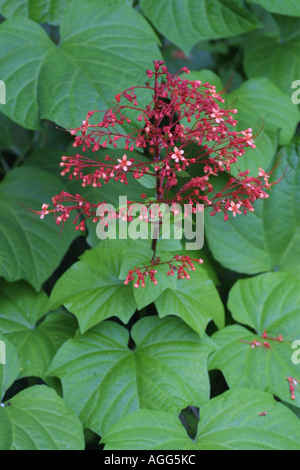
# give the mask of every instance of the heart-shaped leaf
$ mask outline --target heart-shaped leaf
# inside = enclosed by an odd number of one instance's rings
[[[178,280],[175,276],[170,278],[168,283],[162,279],[159,295],[157,296],[155,290],[156,285],[147,291],[145,298],[155,294],[154,302],[160,317],[164,317],[169,314],[178,316],[202,337],[203,336],[207,325],[212,319],[219,329],[224,326],[224,308],[215,285],[203,268],[199,267],[195,267],[197,269],[191,275],[189,280]],[[136,290],[135,295],[138,304],[142,302],[141,293]],[[164,279],[167,277],[164,272]]]
[[[61,277],[57,282],[52,291],[50,299],[51,308],[56,308],[63,305],[72,313],[77,317],[82,333],[105,319],[113,316],[117,316],[125,323],[127,323],[136,309],[136,304],[133,295],[132,289],[125,285],[119,278],[122,255],[122,250],[117,250],[105,249],[100,245],[99,247],[86,251],[79,261],[71,266]]]
[[[43,385],[38,385],[25,389],[11,399],[5,406],[0,408],[0,450],[84,450],[84,442],[82,426],[77,416],[65,403],[57,394],[54,390]]]
[[[16,17],[7,20],[0,25],[0,40],[3,45],[0,52],[1,68],[1,77],[9,91],[3,113],[22,126],[32,129],[40,128],[39,119],[50,119],[65,127],[77,127],[85,117],[88,111],[110,107],[115,94],[135,84],[143,84],[145,80],[145,71],[153,64],[153,60],[161,57],[158,47],[158,40],[152,28],[142,16],[122,0],[116,0],[111,3],[104,0],[91,0],[84,3],[78,0],[73,0],[68,6],[61,18],[59,47],[54,44],[41,26],[28,19]]]
[[[133,351],[128,348],[129,335],[127,330],[116,323],[106,321],[82,335],[78,332],[74,339],[67,341],[57,353],[48,374],[58,376],[62,381],[65,401],[76,411],[84,425],[101,435],[122,416],[141,408],[162,409],[178,414],[181,409],[191,404],[196,406],[208,399],[209,387],[207,372],[207,357],[214,347],[207,338],[201,340],[196,333],[177,318],[166,318],[162,320],[157,317],[147,317],[136,323],[132,330],[132,338],[136,346]],[[164,380],[158,379],[163,376]]]
[[[270,394],[258,391],[240,388],[242,389],[230,390],[204,404],[200,410],[200,420],[196,437],[192,440],[187,435],[180,421],[170,414],[160,411],[140,410],[122,418],[104,434],[101,442],[105,443],[105,450],[261,450],[298,450],[300,445],[300,422],[296,415],[280,403],[276,402]]]
[[[297,109],[296,105],[299,101],[299,91],[292,88],[293,82],[298,80],[300,76],[300,58],[299,54],[300,40],[300,18],[280,18],[279,24],[281,27],[281,34],[274,37],[260,37],[248,40],[245,45],[244,66],[246,73],[249,78],[254,77],[266,77],[271,80],[283,91],[290,96],[295,92],[296,103],[293,105]],[[299,89],[299,83],[296,82],[296,88]]]
[[[223,373],[230,388],[243,386],[248,388],[252,387],[272,393],[286,402],[300,407],[300,379],[299,366],[292,361],[293,351],[292,344],[296,339],[300,340],[300,326],[299,322],[300,302],[299,294],[300,282],[287,273],[267,273],[252,278],[238,281],[231,290],[229,296],[228,307],[236,321],[244,324],[255,330],[256,335],[250,330],[238,325],[231,325],[217,332],[212,337],[220,349],[213,356],[210,362],[210,369],[220,369]],[[290,385],[295,389],[293,394]]]
[[[31,376],[35,376],[46,380],[46,373],[55,354],[62,344],[73,335],[77,327],[77,323],[74,318],[63,312],[53,312],[47,316],[41,321],[42,317],[48,312],[48,296],[43,292],[38,294],[29,286],[23,282],[11,283],[6,283],[3,279],[0,283],[0,333],[3,333],[12,343],[16,348],[18,352],[20,360],[20,377]]]
[[[187,55],[196,43],[208,39],[214,39],[232,36],[251,30],[257,27],[259,23],[255,16],[246,8],[240,0],[231,1],[215,0],[213,3],[209,0],[203,0],[201,3],[196,0],[187,0],[183,2],[180,0],[160,0],[159,6],[155,0],[141,0],[140,3],[144,13],[160,32],[183,50]]]

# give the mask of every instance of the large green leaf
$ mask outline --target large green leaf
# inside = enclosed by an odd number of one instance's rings
[[[221,215],[211,217],[208,213],[205,222],[206,235],[209,246],[215,258],[224,266],[234,271],[251,274],[278,269],[291,272],[300,277],[300,271],[300,172],[299,145],[295,144],[286,148],[287,159],[283,156],[279,166],[272,175],[272,182],[283,176],[282,181],[273,187],[268,199],[255,202],[255,212],[238,216],[235,220],[231,217],[225,223]]]
[[[261,6],[265,9],[273,13],[277,13],[282,15],[295,16],[300,16],[300,5],[298,0],[283,0],[285,1],[279,0],[247,0],[248,3],[255,3]]]
[[[105,450],[261,450],[300,450],[300,422],[296,415],[281,404],[275,401],[271,395],[263,392],[241,388],[236,390],[230,390],[212,399],[201,407],[197,435],[194,440],[189,438],[179,420],[167,413],[161,411],[139,410],[123,418],[104,434],[102,441],[105,445]],[[260,413],[266,413],[262,417]]]
[[[39,168],[55,176],[60,178],[62,182],[69,186],[72,182],[67,177],[63,177],[60,175],[61,169],[59,165],[61,162],[61,158],[64,152],[56,148],[51,148],[40,148],[34,151],[27,157],[23,163],[23,166],[29,166]],[[80,192],[80,184],[79,182],[76,191],[76,193]]]
[[[196,0],[160,0],[160,2],[153,0],[139,0],[144,13],[158,30],[180,48],[187,54],[196,43],[208,39],[214,39],[236,35],[256,28],[259,24],[256,18],[250,11],[246,9],[241,0],[204,0],[200,2]]]
[[[219,347],[219,351],[215,353],[210,363],[210,369],[221,369],[230,387],[252,387],[272,393],[286,402],[300,407],[300,379],[299,365],[293,363],[292,358],[293,351],[292,342],[296,339],[300,339],[300,325],[299,321],[300,309],[300,282],[288,273],[267,273],[252,278],[238,281],[231,290],[229,296],[228,307],[236,321],[246,325],[255,330],[255,335],[248,329],[238,325],[229,326],[213,335],[213,339]],[[299,382],[295,387],[295,399],[291,399],[291,394],[287,377],[291,377]],[[269,338],[277,338],[281,335],[285,341],[280,341],[262,337],[265,330]],[[261,342],[261,346],[252,347],[243,341],[250,343],[254,340]],[[267,341],[270,347],[263,347],[263,342]]]
[[[161,411],[140,410],[132,413],[124,417],[105,432],[101,442],[105,444],[105,450],[193,450],[198,450],[197,444],[187,436],[186,431],[177,417],[169,413]]]
[[[1,351],[0,355],[1,359],[0,364],[0,404],[2,401],[2,399],[8,389],[19,375],[20,369],[20,364],[18,354],[16,349],[13,345],[7,338],[0,334],[0,345]]]
[[[274,37],[260,37],[248,40],[245,45],[244,67],[248,77],[266,77],[273,81],[280,89],[290,96],[296,91],[292,86],[294,81],[299,80],[300,74],[300,56],[299,52],[300,44],[300,19],[296,18],[280,18],[279,23],[281,34]],[[286,114],[288,120],[288,114]]]
[[[165,272],[161,281],[161,286],[158,292],[155,292],[155,286],[148,290],[145,294],[145,298],[152,294],[155,298],[154,302],[160,318],[170,314],[178,316],[202,337],[204,334],[206,327],[210,320],[214,321],[218,328],[224,327],[224,308],[215,285],[206,272],[202,267],[196,267],[196,270],[190,274],[190,280],[178,280],[176,276],[171,277],[167,277]],[[143,295],[141,291],[136,290],[135,296],[141,304]],[[167,278],[169,282],[164,281]]]
[[[62,381],[65,401],[77,412],[85,426],[102,435],[109,427],[123,416],[140,408],[145,408],[165,410],[177,414],[182,409],[189,405],[197,406],[207,400],[209,395],[209,384],[207,372],[207,357],[213,348],[208,339],[202,340],[191,329],[177,318],[167,318],[162,320],[157,317],[147,317],[136,323],[132,330],[132,338],[136,346],[133,351],[128,348],[129,335],[127,330],[116,323],[105,321],[83,335],[79,333],[64,344],[55,357],[49,371],[50,375],[58,376]]]
[[[54,312],[41,321],[42,317],[48,312],[48,298],[46,294],[42,292],[38,294],[29,286],[23,282],[11,283],[6,283],[3,279],[0,283],[0,332],[4,334],[12,343],[16,348],[18,352],[20,360],[20,377],[29,376],[36,376],[46,380],[46,372],[55,354],[62,344],[73,335],[77,326],[77,322],[69,315],[63,312]]]
[[[1,78],[5,82],[7,91],[6,104],[1,109],[4,114],[22,126],[32,129],[40,129],[38,114],[38,104],[37,99],[38,81],[41,65],[50,48],[55,48],[54,44],[52,43],[43,29],[35,23],[25,19],[16,18],[3,22],[0,26],[0,35],[1,43],[6,45],[1,48],[0,56],[1,62]],[[5,40],[9,36],[9,41]]]
[[[263,126],[262,130],[255,140],[256,149],[247,149],[245,156],[239,159],[237,166],[241,172],[249,168],[253,174],[258,175],[258,167],[262,167],[267,170],[270,165],[275,153],[277,147],[277,143],[284,145],[289,143],[293,136],[299,120],[299,112],[297,106],[294,106],[289,97],[287,96],[269,80],[265,78],[253,78],[243,83],[243,85],[225,97],[227,104],[237,99],[235,106],[238,110],[236,117],[238,121],[237,130],[243,130],[252,127],[253,131],[260,127],[259,120],[263,120]],[[288,119],[282,119],[283,115],[288,117]]]
[[[5,81],[8,91],[7,102],[2,112],[24,127],[37,130],[40,126],[39,118],[52,120],[65,127],[77,127],[84,118],[89,110],[104,109],[109,106],[116,93],[131,86],[145,83],[145,71],[153,65],[152,60],[160,58],[156,35],[144,18],[122,0],[115,0],[109,3],[104,0],[92,0],[85,2],[74,0],[69,5],[61,19],[60,26],[61,37],[59,47],[54,44],[40,26],[28,19],[18,18],[8,19],[0,25],[0,40],[3,45],[0,52],[1,68],[1,79]]]
[[[9,404],[0,408],[0,450],[84,450],[84,442],[82,426],[77,416],[56,393],[54,390],[43,385],[37,385],[24,390],[10,400]]]
[[[41,210],[42,203],[51,203],[52,197],[65,189],[60,180],[38,168],[20,167],[9,172],[0,185],[0,215],[1,221],[0,236],[2,240],[0,247],[0,274],[9,282],[23,279],[29,282],[36,290],[40,290],[42,285],[58,266],[71,243],[78,234],[71,225],[66,224],[63,230],[55,224],[55,220],[50,215],[42,220],[26,209]]]
[[[59,23],[61,15],[66,7],[68,0],[0,0],[0,11],[3,16],[8,17],[25,17],[41,23],[47,22],[56,24]]]
[[[54,287],[50,298],[51,308],[56,308],[62,304],[77,317],[82,333],[105,319],[114,316],[119,318],[125,323],[127,323],[136,309],[136,305],[134,299],[132,290],[119,279],[122,251],[118,250],[104,249],[100,245],[99,247],[86,251],[79,261],[71,266],[59,279]]]

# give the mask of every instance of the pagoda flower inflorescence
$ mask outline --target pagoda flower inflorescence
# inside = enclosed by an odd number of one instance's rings
[[[212,84],[185,79],[190,70],[184,67],[176,74],[171,74],[162,61],[154,61],[154,69],[146,71],[147,81],[145,85],[134,86],[117,94],[113,108],[105,111],[90,111],[80,127],[70,130],[74,138],[74,146],[82,151],[74,156],[63,156],[61,160],[61,175],[80,181],[83,187],[90,185],[96,189],[113,180],[127,186],[129,172],[136,180],[150,174],[156,178],[156,200],[150,199],[144,192],[140,196],[149,209],[152,204],[164,203],[175,207],[178,204],[190,204],[195,211],[198,203],[210,208],[211,216],[221,212],[226,221],[231,212],[233,216],[254,211],[253,203],[258,199],[268,198],[268,191],[275,182],[269,183],[270,174],[259,168],[257,176],[250,176],[249,169],[232,177],[231,169],[245,153],[247,148],[255,148],[253,132],[251,128],[241,131],[236,130],[236,108],[220,107],[226,102]],[[86,230],[86,220],[91,219],[96,223],[101,220],[96,211],[99,204],[92,204],[78,194],[73,195],[63,191],[52,199],[52,209],[45,201],[41,211],[33,211],[42,218],[50,213],[54,213],[57,225],[63,224],[74,214],[73,222],[76,230]],[[145,286],[145,275],[155,284],[156,265],[163,264],[155,254],[156,240],[152,242],[153,256],[151,266],[134,267],[129,272],[124,284],[134,281],[135,287]],[[195,270],[194,263],[202,263],[202,260],[177,255],[168,262],[169,268],[168,275],[176,274],[178,278],[190,279],[187,271]],[[123,153],[122,159],[107,155],[103,161],[83,155],[87,148],[94,152],[109,147],[122,149]],[[144,107],[139,107],[137,93],[143,90],[151,90],[152,96],[148,105]],[[217,176],[227,172],[229,177],[224,187],[215,192],[214,183]],[[189,170],[192,165],[197,165],[198,177],[178,178],[180,172]],[[130,155],[135,150],[144,151],[149,157],[149,162],[141,161]],[[128,201],[126,216],[130,221],[130,208],[138,201]],[[137,112],[136,122],[132,122],[128,115],[128,110]],[[102,119],[97,123],[91,123],[91,118],[100,113]],[[131,131],[127,133],[123,130],[124,124],[131,127]],[[115,211],[114,217],[124,217],[124,213]]]

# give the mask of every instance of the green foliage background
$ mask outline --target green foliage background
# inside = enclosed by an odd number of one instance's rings
[[[299,106],[292,103],[293,82],[300,79],[300,8],[298,0],[85,0],[0,0],[0,79],[6,84],[6,104],[0,104],[0,340],[6,344],[6,364],[0,364],[0,449],[300,449],[300,385],[295,385],[295,400],[291,399],[287,376],[300,380],[300,365],[292,363],[292,342],[300,338],[300,173]],[[239,129],[262,127],[255,150],[248,151],[237,168],[257,175],[258,167],[268,170],[280,160],[273,177],[284,178],[272,190],[269,199],[257,202],[255,213],[224,222],[221,217],[205,215],[205,247],[199,254],[206,262],[185,282],[158,274],[159,285],[137,290],[122,283],[132,261],[147,259],[148,242],[117,241],[99,243],[92,225],[86,234],[78,234],[70,222],[61,232],[49,215],[42,221],[23,207],[39,208],[63,189],[113,204],[125,190],[112,182],[94,194],[90,189],[83,189],[59,174],[59,158],[74,151],[68,128],[79,126],[89,110],[109,108],[115,94],[130,86],[145,83],[145,72],[156,59],[163,59],[172,73],[186,65],[192,72],[190,77],[215,84],[218,92],[227,86],[226,102],[237,101]],[[252,348],[243,341],[261,340],[265,329],[272,338],[282,334],[285,342],[270,340],[271,348]],[[157,243],[162,256],[184,249],[176,243]],[[140,182],[132,181],[128,186],[128,198],[141,193]]]

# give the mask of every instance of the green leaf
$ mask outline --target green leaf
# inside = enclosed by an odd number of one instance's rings
[[[300,426],[299,419],[283,405],[275,401],[270,394],[241,388],[236,390],[230,390],[212,399],[201,408],[197,435],[194,440],[188,438],[180,421],[168,413],[156,411],[140,410],[123,418],[105,433],[101,442],[105,444],[105,450],[261,450],[298,450],[300,445]],[[265,411],[266,415],[260,416]]]
[[[32,21],[24,19],[17,18],[7,20],[0,25],[0,42],[7,45],[0,50],[1,70],[1,77],[6,85],[6,104],[1,109],[5,115],[22,126],[32,129],[39,129],[38,104],[37,100],[38,94],[38,80],[42,63],[50,48],[55,48],[54,44],[52,43],[43,29]],[[4,39],[9,37],[10,41]]]
[[[258,129],[262,130],[255,139],[256,149],[247,149],[245,156],[240,159],[237,165],[240,172],[249,169],[257,176],[258,167],[268,168],[274,156],[278,144],[285,145],[289,143],[293,136],[299,119],[299,112],[297,106],[293,105],[289,97],[285,95],[269,80],[265,78],[254,78],[247,81],[240,87],[225,97],[227,104],[237,99],[235,106],[238,110],[236,117],[238,121],[237,130],[243,130],[252,127],[254,131]],[[260,128],[259,120],[263,120],[263,129]],[[282,119],[283,114],[290,117],[286,120]]]
[[[65,403],[57,394],[54,390],[43,385],[37,385],[24,390],[10,400],[9,404],[0,408],[0,450],[84,450],[84,442],[82,426],[77,416]]]
[[[203,419],[200,414],[197,438],[200,448],[212,449],[217,446],[227,449],[254,449],[258,450],[277,449],[299,449],[300,443],[299,433],[300,427],[299,421],[293,413],[289,413],[286,407],[274,400],[270,394],[259,391],[244,389],[238,389],[228,391],[205,404],[201,410]],[[265,416],[259,415],[266,412]]]
[[[31,129],[40,129],[39,119],[50,119],[65,127],[77,127],[89,110],[104,109],[110,105],[116,93],[133,85],[145,83],[145,72],[151,65],[153,60],[161,57],[157,44],[158,40],[154,32],[145,19],[135,10],[121,0],[107,3],[103,0],[92,0],[83,3],[78,0],[73,0],[60,19],[60,42],[58,47],[53,43],[40,26],[28,19],[20,18],[8,19],[0,25],[0,42],[6,45],[0,50],[1,70],[1,79],[5,81],[8,90],[7,102],[2,112],[21,125]]]
[[[66,189],[57,178],[40,169],[28,167],[20,167],[10,171],[0,185],[0,214],[1,222],[0,235],[3,241],[0,247],[0,275],[10,282],[22,279],[27,280],[38,292],[42,285],[59,265],[70,244],[78,235],[72,226],[65,225],[63,231],[56,224],[50,215],[42,221],[27,209],[40,210],[43,203],[50,203],[53,196]]]
[[[128,274],[129,270],[131,270],[135,267],[140,268],[151,265],[151,261],[153,256],[153,251],[151,248],[151,241],[140,239],[135,240],[131,239],[126,240],[109,241],[111,249],[116,249],[118,248],[123,250],[123,254],[120,267],[119,278],[123,281],[125,280]],[[143,308],[146,304],[141,307],[139,304],[137,304],[139,309]],[[157,245],[158,247],[160,244],[160,240],[158,240]],[[104,249],[106,247],[102,245]],[[149,282],[147,289],[148,291]],[[146,293],[144,291],[144,296]]]
[[[134,356],[138,379],[138,388],[143,391],[143,398],[140,402],[142,407],[162,409],[177,412],[191,404],[196,406],[208,399],[210,390],[207,372],[207,358],[214,348],[214,345],[206,335],[201,341],[197,334],[177,318],[158,319],[156,316],[139,320],[132,329],[131,335],[136,347],[134,351]],[[163,383],[158,384],[157,375],[164,378]]]
[[[156,180],[155,176],[149,175],[147,174],[138,180],[138,181],[142,186],[148,189],[152,189],[156,187]]]
[[[6,17],[22,17],[29,18],[37,22],[42,23],[47,22],[56,24],[59,23],[62,14],[67,4],[67,0],[42,0],[44,1],[36,0],[0,0],[0,10],[2,15]]]
[[[39,377],[46,381],[46,373],[55,354],[62,344],[73,335],[77,326],[77,322],[69,315],[63,312],[54,312],[42,319],[48,311],[48,296],[43,292],[37,294],[31,287],[22,282],[13,283],[11,284],[1,280],[0,285],[0,332],[4,334],[12,343],[17,349],[20,359],[20,377],[33,376]]]
[[[161,0],[158,5],[157,1],[153,0],[140,0],[140,4],[144,13],[161,34],[169,39],[187,54],[197,42],[209,39],[214,39],[234,36],[253,29],[260,25],[254,15],[250,11],[246,9],[241,0],[206,0],[199,2],[196,0],[187,0],[183,2],[179,0]]]
[[[27,166],[39,168],[57,177],[64,183],[69,187],[72,183],[67,177],[63,177],[60,175],[61,169],[59,165],[61,161],[61,157],[63,156],[63,151],[56,148],[41,148],[33,151],[24,161],[23,166]],[[81,189],[79,184],[76,192]]]
[[[135,350],[128,349],[129,334],[125,328],[107,320],[83,335],[78,332],[74,338],[66,342],[58,352],[49,370],[49,374],[57,376],[62,380],[65,401],[75,410],[86,427],[101,435],[123,416],[140,408],[163,409],[175,414],[190,404],[197,406],[209,398],[209,384],[207,372],[207,357],[214,347],[208,339],[200,340],[197,334],[178,319],[174,318],[161,319],[151,316],[138,321],[132,329],[132,338],[135,344]],[[164,380],[160,381],[163,374]]]
[[[189,80],[194,81],[201,80],[203,84],[204,83],[208,83],[212,85],[215,85],[217,93],[221,92],[224,88],[224,86],[221,79],[216,73],[209,69],[200,69],[202,70],[195,71],[191,71],[188,77]]]
[[[271,80],[284,92],[290,96],[296,91],[292,86],[294,81],[299,80],[300,74],[300,57],[299,53],[300,43],[300,19],[296,18],[282,18],[279,24],[282,30],[280,36],[272,37],[254,38],[245,42],[244,67],[248,77],[265,77]],[[289,121],[289,112],[285,115]],[[294,103],[294,107],[297,108]]]
[[[0,297],[1,301],[0,308],[0,319],[1,317],[0,327],[1,331],[6,334],[13,334],[22,329],[33,330],[36,324],[48,311],[48,297],[44,291],[37,293],[29,285],[24,282],[8,283],[1,279],[0,282]]]
[[[255,330],[255,335],[248,329],[238,325],[229,326],[214,334],[212,338],[219,347],[219,351],[215,353],[210,363],[210,369],[220,369],[223,373],[230,388],[241,387],[254,388],[270,392],[286,402],[300,407],[300,379],[299,366],[293,363],[292,358],[293,351],[292,343],[296,338],[300,339],[300,329],[299,318],[300,300],[299,296],[300,282],[288,273],[267,273],[249,279],[239,280],[231,290],[229,296],[228,307],[236,321],[246,325]],[[291,377],[299,381],[299,385],[295,385],[295,400],[292,400],[287,377]],[[262,344],[267,341],[271,347],[258,346],[253,348],[243,341],[251,343],[254,339]],[[262,337],[264,330],[270,338],[278,338],[279,334],[283,336],[284,342]]]
[[[101,245],[99,247],[86,251],[79,261],[71,266],[59,279],[54,287],[50,298],[51,308],[56,308],[62,304],[72,313],[77,317],[80,327],[81,333],[85,331],[109,317],[116,316],[121,319],[124,323],[127,323],[135,311],[136,307],[132,290],[119,279],[122,251],[118,250],[103,249]]]
[[[138,410],[122,418],[104,434],[101,443],[105,443],[105,450],[171,450],[198,450],[197,444],[188,437],[184,428],[177,417],[162,411]]]
[[[259,5],[265,9],[273,13],[277,13],[282,15],[295,16],[300,16],[300,6],[298,0],[287,0],[283,1],[279,0],[247,0],[248,3],[254,3]]]
[[[224,327],[224,308],[215,286],[205,270],[197,266],[195,272],[192,272],[189,280],[177,280],[176,275],[172,277],[168,276],[168,282],[165,281],[166,277],[166,269],[159,282],[160,288],[155,292],[156,285],[151,289],[147,288],[143,301],[141,293],[138,288],[135,292],[135,296],[138,306],[143,305],[150,295],[153,300],[160,317],[164,317],[171,314],[179,317],[200,335],[200,337],[203,337],[206,327],[210,320],[213,320],[218,328]]]
[[[10,341],[4,336],[0,333],[0,350],[1,348],[0,357],[0,404],[2,401],[2,399],[8,389],[19,375],[20,369],[20,364],[18,354],[16,349]]]
[[[300,161],[299,156],[300,148],[298,144],[294,144],[286,148],[287,160],[283,156],[279,166],[272,175],[272,182],[283,176],[282,181],[273,187],[268,199],[255,202],[255,212],[240,216],[235,219],[230,217],[228,221],[224,222],[221,215],[211,216],[206,212],[205,226],[207,241],[215,259],[225,267],[235,271],[250,274],[255,274],[266,271],[275,270],[282,270],[291,272],[300,278],[300,194],[299,190],[300,184]]]

